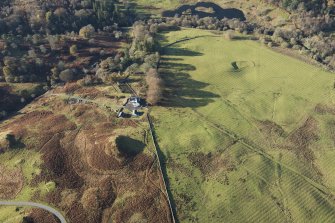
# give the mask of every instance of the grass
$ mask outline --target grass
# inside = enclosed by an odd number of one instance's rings
[[[21,149],[23,150],[12,151],[4,153],[0,157],[0,163],[10,169],[19,167],[23,171],[24,181],[24,185],[21,191],[15,198],[15,200],[22,201],[29,201],[35,192],[39,191],[42,195],[52,191],[55,187],[54,182],[49,182],[41,183],[36,187],[30,185],[30,183],[34,177],[34,176],[39,175],[41,171],[40,166],[42,161],[38,152],[31,150]]]
[[[41,160],[40,155],[38,152],[31,150],[18,150],[4,153],[0,157],[0,163],[5,166],[9,169],[15,168],[19,168],[23,171],[24,183],[22,190],[17,195],[14,200],[21,201],[30,201],[34,194],[34,193],[38,192],[44,195],[52,191],[55,187],[55,182],[49,182],[41,183],[37,186],[30,185],[31,180],[32,182],[33,177],[39,174],[41,170],[40,168]],[[17,212],[15,206],[11,207],[0,207],[0,222],[17,222],[20,217],[21,220],[24,215],[24,212]]]
[[[137,13],[142,14],[140,13],[158,15],[161,11],[169,9],[173,9],[180,5],[180,1],[178,0],[133,0],[131,1],[137,5],[136,9]],[[155,8],[150,8],[153,7]]]
[[[13,206],[1,206],[0,209],[0,221],[4,223],[16,223],[21,221],[27,212],[28,214],[30,210],[30,208],[20,208],[17,212],[17,207]]]
[[[335,168],[331,161],[334,156],[334,131],[330,131],[329,124],[334,122],[334,116],[317,114],[314,109],[318,103],[334,107],[335,92],[333,88],[334,75],[295,59],[275,52],[257,42],[248,40],[227,40],[221,35],[214,35],[208,31],[192,29],[163,33],[161,40],[164,45],[186,37],[205,36],[173,45],[164,50],[160,72],[166,86],[165,93],[166,99],[161,107],[153,108],[152,113],[160,146],[167,159],[167,171],[171,190],[180,222],[281,222],[285,221],[306,222],[326,222],[335,217],[335,202],[328,197],[334,194],[334,178],[330,172]],[[289,144],[289,135],[302,126],[308,117],[313,117],[318,123],[317,131],[318,139],[312,142],[309,147],[315,157],[313,161],[299,156],[299,149],[296,145],[286,149],[282,146]],[[275,123],[284,130],[283,136],[266,135],[259,122],[267,120]],[[236,60],[244,67],[236,72],[230,64]],[[229,165],[235,168],[229,169]]]

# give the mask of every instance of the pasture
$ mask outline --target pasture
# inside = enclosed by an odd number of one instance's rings
[[[335,156],[335,102],[334,75],[298,60],[275,52],[257,42],[241,36],[236,40],[226,40],[222,32],[214,34],[208,31],[192,29],[181,30],[162,34],[161,41],[163,46],[184,38],[199,37],[172,45],[163,49],[159,75],[165,80],[164,100],[160,106],[153,108],[152,113],[156,132],[162,152],[165,156],[170,187],[180,222],[327,222],[335,218],[334,184],[335,178],[331,173],[334,168],[333,160]]]

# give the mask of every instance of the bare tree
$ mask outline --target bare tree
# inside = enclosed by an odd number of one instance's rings
[[[147,73],[146,80],[148,86],[147,93],[147,102],[154,106],[156,104],[161,100],[162,96],[162,89],[163,83],[161,79],[159,77],[156,69],[150,68]]]

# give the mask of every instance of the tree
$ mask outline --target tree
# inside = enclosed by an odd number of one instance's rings
[[[53,15],[51,11],[48,11],[45,15],[46,22],[49,24],[51,23],[52,15]]]
[[[57,49],[58,41],[58,40],[57,36],[49,35],[48,34],[47,39],[48,41],[51,49],[54,50],[56,50]]]
[[[151,68],[151,69],[148,70],[146,78],[146,82],[148,86],[147,93],[147,102],[152,105],[155,105],[161,100],[162,96],[162,87],[163,83],[161,79],[159,77],[156,69]]]
[[[72,45],[70,48],[70,50],[69,50],[71,55],[76,55],[78,50],[77,46],[76,45]]]
[[[71,69],[67,69],[63,71],[62,71],[59,76],[61,81],[68,82],[74,80],[74,74],[72,70]]]
[[[54,79],[58,79],[59,77],[60,72],[58,68],[57,67],[57,66],[53,67],[51,70],[52,76]]]
[[[102,25],[103,26],[105,26],[111,23],[111,22],[114,23],[115,21],[115,19],[118,14],[117,10],[117,6],[115,5],[115,1],[107,0],[98,0],[100,1],[95,0],[94,2],[93,0],[93,10],[95,13],[97,17],[98,23]]]
[[[28,216],[24,216],[22,219],[21,223],[34,223],[34,219],[32,217]]]
[[[8,66],[4,66],[3,69],[3,73],[5,77],[5,78],[12,75],[12,71]]]
[[[90,23],[89,25],[85,26],[80,29],[79,34],[81,37],[88,38],[93,37],[91,36],[95,33],[95,29]]]
[[[11,83],[15,81],[14,71],[15,72],[17,68],[17,62],[15,58],[9,57],[5,57],[3,62],[5,66],[3,66],[2,71],[6,81],[7,82]]]
[[[235,35],[233,31],[229,30],[226,32],[225,31],[224,37],[225,39],[230,40],[234,39],[235,37]]]
[[[290,46],[291,45],[287,42],[284,41],[279,45],[283,48],[289,48]]]
[[[139,69],[139,65],[136,63],[134,63],[128,67],[127,68],[125,71],[125,74],[129,76],[130,75],[134,75]]]
[[[59,8],[58,8],[54,11],[54,15],[58,17],[58,21],[59,20],[63,17],[65,17],[67,13],[66,14],[66,9],[65,9],[61,7]]]
[[[334,70],[335,68],[335,56],[334,54],[330,60],[329,65],[329,66],[333,68]]]

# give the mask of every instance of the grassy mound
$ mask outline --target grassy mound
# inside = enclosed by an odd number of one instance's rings
[[[235,70],[236,72],[241,71],[250,67],[255,67],[255,62],[251,61],[233,61],[231,64],[234,72]]]

